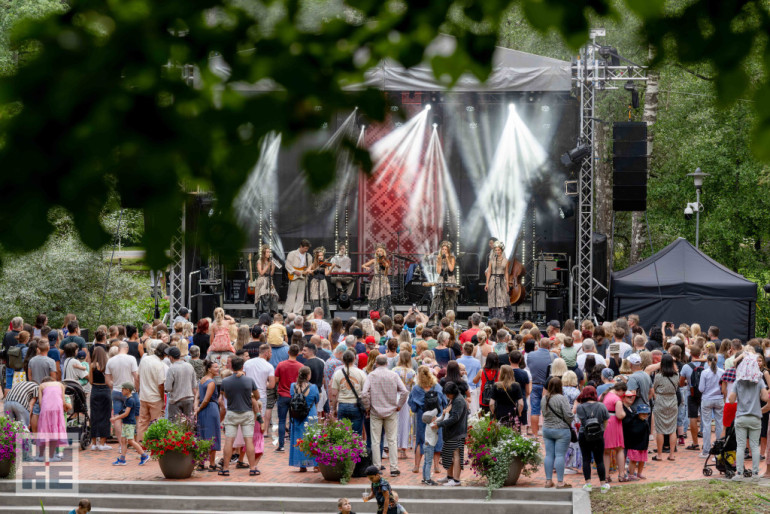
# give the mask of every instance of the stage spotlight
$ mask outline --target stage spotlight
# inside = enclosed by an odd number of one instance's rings
[[[397,112],[399,109],[400,108],[396,105],[393,105],[389,107],[392,112]]]
[[[339,296],[337,300],[338,307],[343,310],[347,310],[351,308],[352,304],[352,300],[351,300],[350,296],[343,292]]]
[[[435,130],[438,126],[438,123],[434,123],[433,122],[432,126]]]
[[[534,102],[535,99],[534,96],[529,96],[528,99],[529,102]]]
[[[469,124],[470,128],[472,129],[476,129],[478,126],[478,124],[474,122],[473,122]]]
[[[574,216],[575,211],[573,206],[569,204],[564,204],[559,207],[559,215],[561,219],[567,219],[573,216]]]
[[[585,144],[579,144],[578,146],[569,151],[565,153],[561,156],[561,161],[564,166],[569,166],[572,164],[576,164],[589,155],[590,155],[591,151],[590,146]]]
[[[466,106],[466,111],[469,112],[473,112],[475,111],[475,107],[473,106]]]
[[[426,104],[425,107],[426,110],[431,110],[431,104]]]
[[[601,57],[605,59],[609,65],[614,66],[619,66],[620,64],[619,56],[616,48],[609,46],[600,46],[598,53]]]
[[[631,92],[631,105],[634,109],[639,108],[639,94],[635,87],[634,81],[629,80],[624,84],[624,89]]]
[[[544,112],[548,112],[550,111],[550,107],[548,105],[544,105],[541,107],[541,111]]]
[[[516,107],[514,103],[510,103],[509,102],[508,107],[511,110],[515,110],[516,108]]]
[[[358,126],[362,126],[365,128],[369,126],[370,124],[370,120],[363,114],[359,114],[356,119],[356,122]]]

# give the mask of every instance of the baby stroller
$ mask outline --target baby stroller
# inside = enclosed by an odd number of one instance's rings
[[[715,468],[727,478],[730,479],[736,474],[736,455],[737,443],[734,428],[732,424],[725,428],[725,433],[723,437],[716,440],[710,448],[709,455],[704,462],[704,466],[702,471],[704,476],[710,476],[714,473],[712,468]],[[713,464],[709,463],[713,460]]]
[[[80,446],[83,451],[88,447],[91,441],[91,429],[85,392],[80,384],[77,380],[63,380],[62,382],[65,386],[65,394],[71,397],[72,401],[72,409],[67,414],[66,422],[68,434],[79,436]]]

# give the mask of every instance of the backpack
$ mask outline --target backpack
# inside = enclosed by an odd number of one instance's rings
[[[429,391],[425,392],[424,402],[423,407],[423,412],[427,412],[434,409],[440,411],[439,403],[438,392],[432,389]]]
[[[699,390],[699,386],[701,375],[704,370],[705,366],[697,366],[692,363],[688,363],[693,369],[690,378],[690,393],[695,399],[700,398],[701,394]]]
[[[593,414],[593,416],[588,418],[583,426],[583,430],[586,441],[592,442],[602,440],[604,431],[602,423],[595,417],[595,412],[589,412],[589,414]]]
[[[304,421],[307,417],[310,411],[310,409],[307,404],[305,393],[309,387],[309,385],[306,387],[304,392],[299,390],[299,388],[295,386],[294,393],[291,398],[289,408],[291,417],[298,421]]]
[[[494,380],[489,380],[488,376],[486,376],[486,369],[485,372],[485,377],[487,378],[482,394],[481,405],[489,405],[494,396],[495,390],[495,383],[497,380],[498,374],[496,370]]]
[[[23,369],[23,363],[24,359],[23,354],[23,346],[17,345],[12,347],[7,350],[7,361],[8,367],[15,371],[19,371]]]

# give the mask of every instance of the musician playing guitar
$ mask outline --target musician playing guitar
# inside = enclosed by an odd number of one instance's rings
[[[456,284],[454,272],[455,271],[456,259],[451,250],[451,242],[444,240],[440,246],[439,254],[436,261],[437,284]],[[457,302],[458,292],[449,287],[443,287],[439,286],[435,288],[431,308],[431,312],[436,314],[440,317],[444,316],[447,310],[456,310]]]
[[[284,304],[284,312],[289,313],[302,314],[304,309],[306,284],[307,284],[306,278],[311,273],[310,268],[313,261],[312,257],[308,252],[310,248],[311,244],[308,240],[303,239],[300,244],[299,248],[290,252],[287,256],[285,264],[290,282],[286,300]]]
[[[370,310],[377,310],[381,316],[386,315],[393,316],[390,283],[389,285],[388,276],[390,270],[391,264],[387,257],[387,252],[383,243],[376,244],[375,257],[362,265],[362,269],[366,271],[373,269],[374,272],[372,278],[368,297],[369,307]]]
[[[272,256],[272,252],[269,245],[264,244],[260,250],[260,257],[257,263],[258,280],[253,281],[252,259],[252,255],[249,253],[249,273],[250,279],[249,286],[254,288],[254,298],[257,309],[257,315],[264,313],[275,313],[278,309],[278,295],[273,283],[273,277],[276,268]]]

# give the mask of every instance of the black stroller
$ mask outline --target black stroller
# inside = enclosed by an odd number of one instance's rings
[[[737,444],[734,426],[725,427],[725,432],[722,438],[716,440],[710,448],[709,455],[704,462],[703,475],[708,477],[713,474],[713,468],[715,468],[727,478],[730,479],[736,474],[736,456]]]
[[[85,391],[77,380],[63,380],[62,382],[65,386],[65,394],[72,397],[72,410],[68,412],[66,422],[68,435],[77,436],[79,439],[81,449],[84,450],[91,444],[91,428]],[[71,445],[72,439],[69,440]]]

